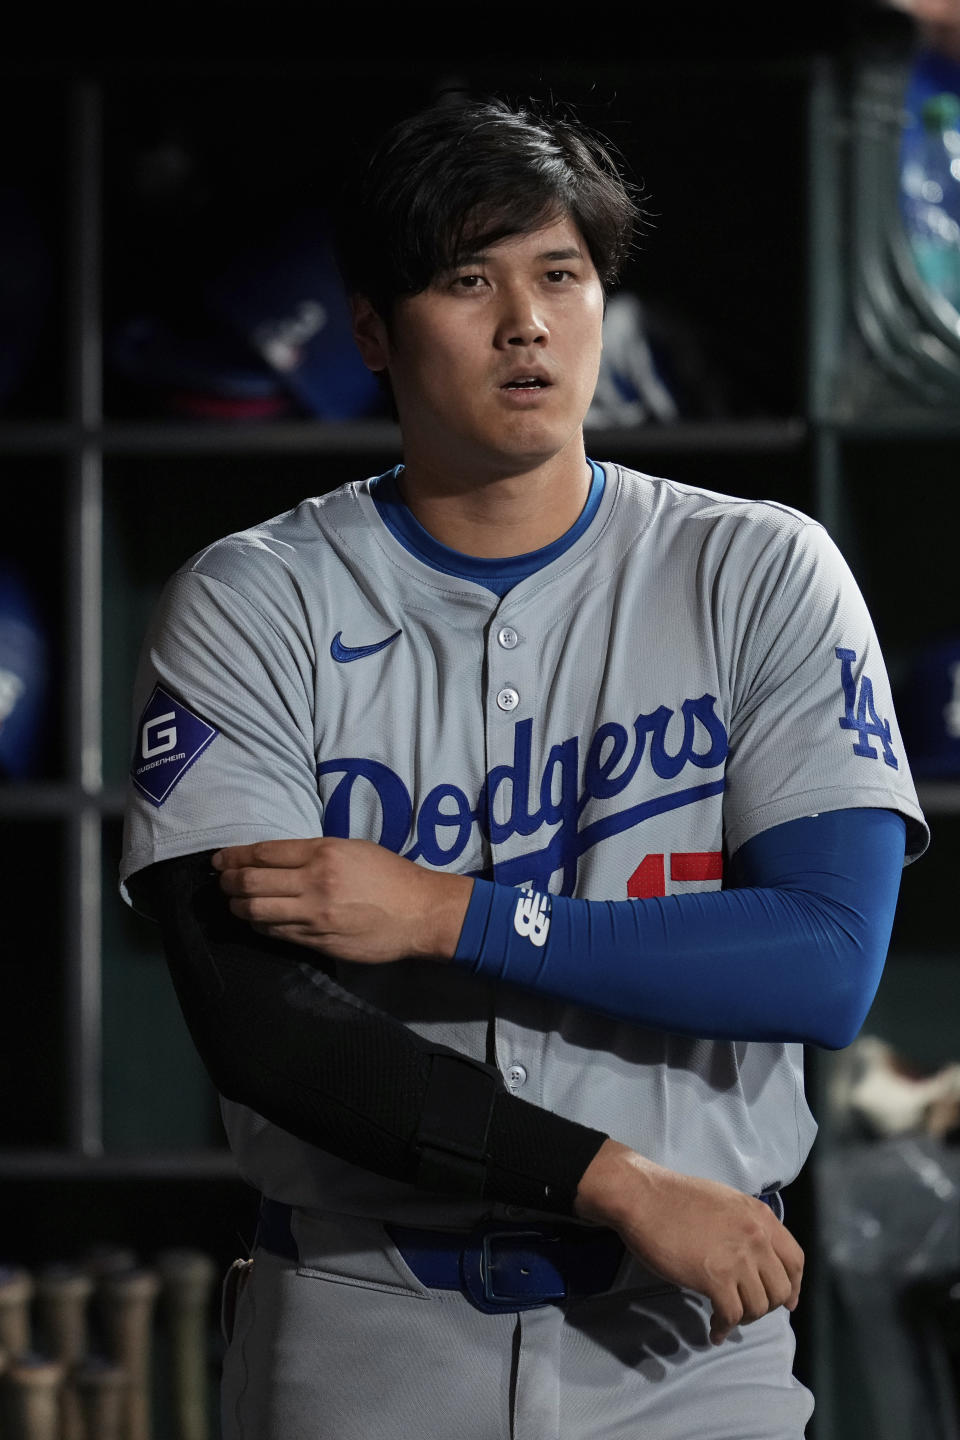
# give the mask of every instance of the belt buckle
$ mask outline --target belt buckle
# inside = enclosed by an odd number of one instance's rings
[[[525,1242],[534,1241],[540,1244],[559,1244],[559,1236],[551,1236],[535,1230],[510,1230],[486,1233],[482,1240],[481,1274],[485,1297],[492,1303],[528,1303],[535,1295],[537,1303],[549,1303],[566,1298],[567,1288],[563,1277],[547,1257],[527,1255],[528,1261],[534,1262],[523,1265]],[[513,1255],[514,1263],[504,1278],[508,1283],[512,1280],[514,1287],[511,1291],[496,1290],[498,1264],[494,1252],[495,1245],[509,1256],[513,1252],[522,1252]],[[529,1276],[532,1284],[526,1287],[523,1282]]]
[[[560,1236],[529,1229],[520,1229],[488,1223],[479,1227],[463,1250],[461,1258],[462,1291],[475,1307],[487,1313],[515,1312],[540,1307],[566,1298],[567,1287],[558,1265],[552,1264],[549,1258],[535,1252],[531,1245],[557,1244],[559,1258]]]

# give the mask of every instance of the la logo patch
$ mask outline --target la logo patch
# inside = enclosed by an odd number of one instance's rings
[[[885,764],[895,769],[899,768],[891,743],[891,723],[879,717],[875,704],[872,682],[866,674],[861,675],[858,694],[852,667],[858,658],[855,651],[839,647],[834,651],[841,664],[841,684],[845,705],[845,712],[838,720],[842,729],[857,731],[859,738],[853,745],[855,755],[870,758],[878,758],[878,751],[870,742],[872,738],[880,742]]]

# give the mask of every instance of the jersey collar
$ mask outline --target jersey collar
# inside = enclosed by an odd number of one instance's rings
[[[547,566],[571,548],[588,530],[599,508],[604,493],[605,479],[603,468],[590,459],[592,479],[587,499],[579,517],[567,531],[551,544],[521,555],[499,558],[474,557],[455,550],[439,542],[418,522],[401,497],[397,480],[404,466],[399,465],[370,481],[369,490],[380,518],[394,537],[409,553],[438,572],[480,584],[502,598],[513,586]]]

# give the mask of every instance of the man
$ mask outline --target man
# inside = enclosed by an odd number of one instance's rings
[[[841,1047],[856,1034],[880,980],[903,861],[927,843],[873,629],[856,586],[822,527],[786,507],[732,499],[587,460],[581,429],[599,369],[604,295],[627,249],[634,205],[604,146],[573,124],[495,102],[440,106],[401,123],[374,155],[340,240],[362,358],[389,384],[402,430],[403,464],[208,547],[170,581],[145,647],[122,877],[135,904],[160,920],[178,995],[198,1048],[223,1096],[227,1132],[244,1173],[263,1193],[262,1220],[224,1368],[223,1421],[226,1436],[628,1437],[784,1440],[802,1435],[813,1401],[790,1373],[803,1254],[784,1223],[780,1190],[798,1174],[814,1137],[802,1083],[802,1042]]]

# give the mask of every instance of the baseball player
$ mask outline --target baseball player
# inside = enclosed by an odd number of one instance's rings
[[[130,901],[159,920],[183,1013],[223,1101],[225,1126],[242,1171],[263,1196],[256,1248],[232,1321],[221,1396],[224,1436],[556,1440],[614,1437],[797,1440],[813,1400],[793,1376],[790,1314],[799,1299],[803,1256],[785,1221],[781,1195],[805,1162],[816,1129],[803,1095],[802,1044],[842,1047],[859,1031],[883,969],[902,867],[927,841],[871,619],[843,559],[818,523],[782,505],[734,499],[586,457],[582,429],[600,364],[604,298],[627,248],[636,207],[604,144],[569,119],[492,101],[440,105],[400,122],[372,158],[341,228],[342,262],[362,358],[389,386],[402,431],[403,462],[207,547],[169,581],[146,641],[135,694],[136,738],[121,880]]]

